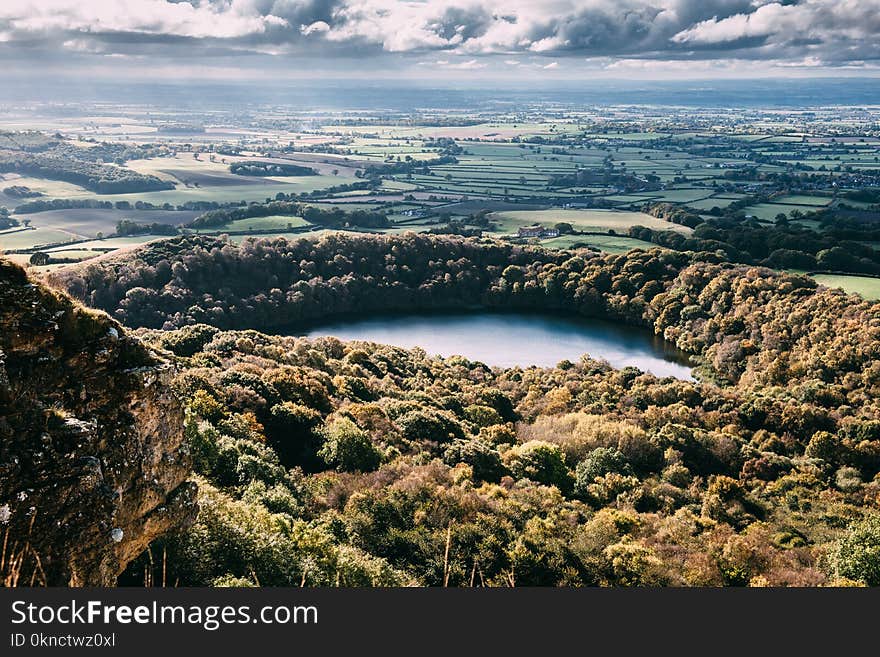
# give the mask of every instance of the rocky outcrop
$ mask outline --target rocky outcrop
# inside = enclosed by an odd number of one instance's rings
[[[84,308],[67,297],[30,280],[20,267],[0,259],[0,548],[0,583],[67,585],[113,585],[119,573],[158,536],[192,521],[196,513],[195,486],[187,480],[191,464],[184,439],[181,407],[168,386],[172,372],[169,364],[131,337],[107,315]]]

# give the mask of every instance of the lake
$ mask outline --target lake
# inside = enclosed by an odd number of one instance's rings
[[[686,355],[653,335],[650,331],[601,320],[542,314],[481,312],[472,313],[393,315],[384,315],[361,319],[346,318],[316,326],[298,334],[307,337],[333,336],[345,341],[360,340],[409,348],[421,346],[428,354],[444,356],[459,355],[497,367],[532,366],[551,367],[563,360],[578,361],[584,353],[595,359],[608,361],[615,368],[633,366],[659,376],[673,376],[680,379],[693,380]]]

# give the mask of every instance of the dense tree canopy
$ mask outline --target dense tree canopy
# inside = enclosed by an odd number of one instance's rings
[[[405,583],[467,585],[800,585],[874,581],[874,523],[851,524],[880,506],[880,305],[817,286],[811,279],[723,261],[718,255],[651,250],[618,255],[543,250],[486,240],[416,235],[390,237],[331,234],[319,240],[247,240],[238,246],[212,238],[176,238],[68,271],[54,280],[130,325],[143,327],[142,338],[174,355],[180,368],[177,389],[189,408],[188,425],[208,505],[193,529],[165,543],[176,579],[188,585],[257,579],[262,584]],[[645,326],[696,357],[700,382],[664,379],[586,359],[552,368],[495,369],[462,358],[434,359],[417,349],[265,335],[256,331],[348,312],[463,306],[557,309]],[[145,561],[134,566],[129,578],[142,577]],[[223,540],[225,531],[241,538],[241,546]]]

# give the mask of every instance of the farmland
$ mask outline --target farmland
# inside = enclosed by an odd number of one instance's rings
[[[27,249],[49,244],[74,241],[82,237],[70,231],[47,228],[35,228],[26,230],[0,231],[0,249],[8,251],[10,250]]]
[[[293,228],[300,228],[312,225],[301,217],[278,215],[271,216],[249,218],[238,220],[212,228],[209,232],[214,233],[228,231],[274,231],[283,232]],[[195,231],[198,232],[207,232],[205,231]]]
[[[826,274],[816,274],[812,277],[822,285],[834,288],[839,288],[848,293],[857,294],[869,300],[880,300],[880,278],[861,276],[838,275]]]
[[[64,119],[50,144],[73,163],[99,161],[95,154],[118,157],[114,165],[130,171],[133,180],[157,180],[169,188],[134,192],[97,193],[86,186],[11,172],[2,175],[10,193],[0,197],[13,218],[30,226],[31,232],[0,235],[0,248],[31,251],[47,244],[97,239],[108,249],[129,235],[115,235],[120,220],[139,242],[190,229],[187,225],[206,210],[249,206],[282,199],[324,209],[386,214],[387,225],[366,227],[342,220],[338,228],[399,234],[409,232],[454,232],[516,240],[519,227],[569,225],[573,233],[536,240],[550,249],[584,247],[618,253],[631,248],[718,248],[702,236],[709,230],[691,231],[698,223],[754,221],[772,227],[782,214],[793,225],[825,236],[833,232],[838,211],[874,212],[879,198],[850,195],[877,182],[880,142],[859,133],[861,123],[822,109],[811,114],[803,134],[792,135],[785,114],[755,110],[731,124],[710,109],[691,114],[660,108],[646,117],[633,107],[550,109],[534,105],[517,112],[482,110],[476,120],[460,124],[459,114],[416,113],[383,123],[384,114],[365,112],[352,119],[333,112],[310,112],[279,127],[282,109],[251,113],[246,128],[239,117],[212,128],[211,119],[189,120],[181,125],[207,125],[203,131],[162,130],[135,109],[115,118]],[[204,234],[296,235],[314,228],[297,214],[258,214],[197,229]],[[666,218],[671,210],[656,211],[659,205],[691,214],[686,221]],[[858,243],[878,243],[878,236],[866,233]],[[277,170],[304,175],[271,175]],[[868,271],[863,263],[852,271]]]
[[[643,226],[660,230],[673,230],[687,234],[691,229],[669,223],[645,213],[608,210],[583,210],[559,209],[557,210],[520,211],[508,211],[489,214],[490,219],[497,224],[499,230],[505,233],[515,233],[518,228],[538,224],[570,223],[576,231],[608,233],[610,231],[624,233],[633,226]]]
[[[655,244],[628,237],[609,235],[566,235],[558,237],[540,240],[540,244],[544,247],[562,249],[580,248],[585,247],[608,253],[625,253],[635,248],[645,249],[658,248]]]

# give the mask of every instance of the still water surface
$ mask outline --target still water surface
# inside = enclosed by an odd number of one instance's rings
[[[394,315],[375,316],[364,319],[342,319],[317,326],[299,334],[309,337],[334,336],[344,341],[361,340],[410,348],[421,347],[429,354],[444,356],[460,355],[493,366],[506,367],[535,365],[549,368],[566,359],[575,362],[585,353],[598,360],[606,360],[615,368],[633,366],[659,376],[671,376],[692,381],[691,371],[686,356],[655,336],[650,331],[600,320],[538,314],[500,313],[474,313]]]

